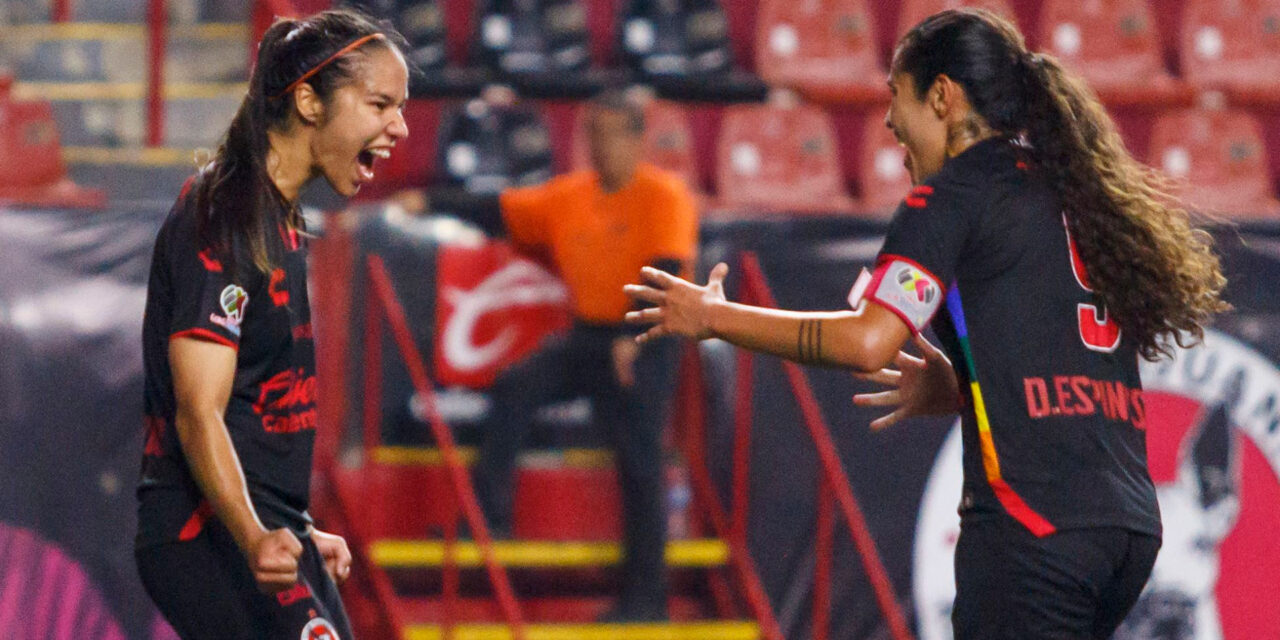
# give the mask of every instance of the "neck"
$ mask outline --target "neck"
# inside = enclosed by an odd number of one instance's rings
[[[284,134],[274,131],[268,131],[269,147],[266,164],[267,173],[280,193],[291,204],[298,199],[301,189],[312,176],[309,145],[302,136]]]
[[[960,154],[979,142],[994,137],[996,132],[989,127],[979,119],[971,114],[948,128],[946,146],[946,157],[951,158]]]
[[[607,176],[603,174],[599,174],[601,189],[607,193],[614,193],[621,190],[627,186],[634,176],[634,170],[623,176]]]

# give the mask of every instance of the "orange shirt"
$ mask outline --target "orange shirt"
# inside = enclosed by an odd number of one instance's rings
[[[502,216],[509,235],[517,245],[547,252],[570,291],[574,315],[582,321],[599,324],[618,324],[633,304],[622,290],[623,284],[638,283],[640,268],[661,258],[682,260],[684,273],[690,272],[697,246],[697,216],[692,194],[678,177],[646,164],[640,164],[629,184],[615,193],[604,193],[594,171],[584,170],[559,176],[542,185],[507,190],[500,195]]]

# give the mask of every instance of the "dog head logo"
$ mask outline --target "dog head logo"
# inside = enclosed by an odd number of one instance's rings
[[[1147,410],[1148,457],[1164,524],[1163,544],[1151,577],[1140,599],[1114,636],[1118,640],[1248,640],[1280,636],[1280,610],[1271,602],[1280,588],[1280,549],[1273,541],[1280,522],[1280,369],[1269,359],[1229,336],[1209,330],[1203,345],[1178,351],[1173,359],[1143,364],[1144,400]],[[955,508],[960,498],[961,449],[958,424],[941,448],[922,501],[916,534],[913,583],[921,640],[951,639],[950,611],[954,593],[953,555],[960,524]]]
[[[300,636],[300,640],[340,640],[338,633],[330,622],[323,618],[317,617],[309,621],[303,628]]]

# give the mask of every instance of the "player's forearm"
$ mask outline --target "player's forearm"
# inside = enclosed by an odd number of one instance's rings
[[[887,365],[892,356],[886,359],[883,354],[885,350],[870,343],[878,336],[868,335],[871,330],[862,326],[858,315],[849,311],[825,312],[802,312],[771,309],[728,302],[711,305],[708,311],[708,325],[712,335],[744,348],[781,357],[804,364],[855,369],[863,371],[875,371]]]
[[[241,549],[248,551],[256,537],[266,532],[252,505],[241,465],[221,415],[212,411],[199,413],[179,410],[176,419],[177,431],[184,455],[194,478],[219,519],[230,531]]]

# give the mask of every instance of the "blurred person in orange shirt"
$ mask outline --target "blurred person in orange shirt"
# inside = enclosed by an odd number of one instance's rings
[[[542,185],[509,189],[490,197],[451,190],[431,193],[430,208],[455,214],[474,223],[491,235],[508,237],[518,248],[547,258],[569,288],[574,322],[568,334],[551,337],[533,354],[500,374],[492,388],[493,403],[474,474],[477,496],[496,537],[511,536],[514,463],[537,410],[547,404],[585,395],[591,399],[596,423],[606,430],[615,455],[622,495],[625,537],[622,598],[605,619],[612,621],[660,620],[666,617],[666,579],[663,560],[666,540],[661,433],[671,393],[676,344],[663,340],[641,346],[633,339],[637,331],[622,322],[633,305],[621,288],[636,281],[640,268],[648,265],[676,275],[691,273],[697,247],[697,216],[693,194],[679,177],[641,161],[644,121],[643,108],[620,91],[608,91],[591,101],[589,125],[592,168],[561,175]],[[412,210],[428,208],[422,193],[406,193],[396,198]]]

